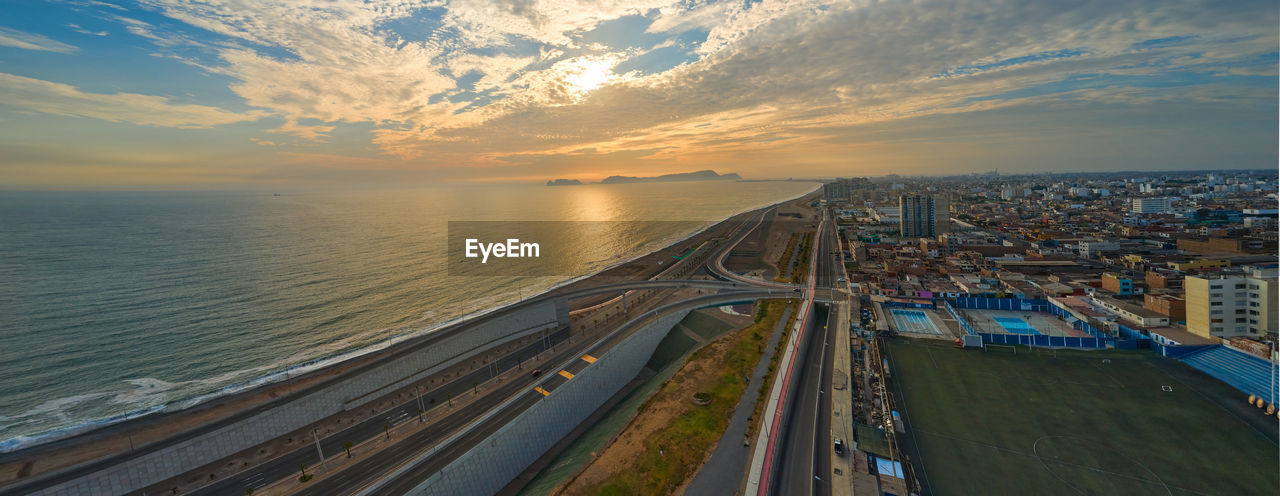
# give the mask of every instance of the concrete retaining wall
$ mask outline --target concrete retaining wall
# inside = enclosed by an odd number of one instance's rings
[[[571,379],[478,445],[429,478],[408,494],[414,495],[490,495],[499,491],[637,375],[668,331],[689,314],[689,309],[659,318],[609,350]]]
[[[127,493],[173,477],[304,427],[323,418],[363,404],[391,391],[464,360],[493,345],[530,334],[558,328],[568,323],[568,305],[562,298],[485,317],[439,342],[387,360],[380,364],[349,375],[338,382],[245,419],[174,445],[145,454],[85,476],[29,493],[35,495],[113,495]]]

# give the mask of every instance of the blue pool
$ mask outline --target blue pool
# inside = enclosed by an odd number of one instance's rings
[[[938,335],[942,334],[941,330],[936,327],[926,314],[920,311],[910,310],[893,309],[891,312],[900,332],[920,334],[929,334]]]
[[[1020,318],[1002,317],[992,317],[1007,333],[1014,334],[1019,334],[1040,335],[1040,333],[1029,324]]]

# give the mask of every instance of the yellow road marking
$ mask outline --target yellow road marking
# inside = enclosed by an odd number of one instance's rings
[[[573,374],[565,370],[560,370],[559,374],[567,379],[571,379],[575,376]]]
[[[589,363],[594,363],[598,360],[596,358],[589,355],[584,354],[581,359],[588,362]]]
[[[540,387],[535,387],[535,391],[539,392],[545,396],[549,396],[549,392]]]

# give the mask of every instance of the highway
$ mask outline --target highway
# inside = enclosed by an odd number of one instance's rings
[[[500,413],[482,423],[432,454],[425,460],[405,472],[390,477],[368,492],[379,494],[404,494],[421,484],[460,455],[489,436],[541,398],[540,394],[528,391],[517,401],[501,409]],[[587,349],[568,354],[565,358],[573,361],[565,369],[575,375],[589,365],[585,361],[572,359],[583,352],[595,356],[601,356],[610,348],[657,317],[679,310],[721,305],[733,301],[750,301],[773,298],[792,298],[795,294],[788,291],[759,289],[754,291],[732,292],[696,297],[663,306],[627,323],[609,336]],[[555,389],[569,380],[553,373],[538,386],[554,394]],[[346,486],[332,489],[317,485],[303,494],[355,494]],[[389,463],[408,458],[401,454],[400,458],[389,458]],[[411,448],[421,450],[421,444]],[[557,371],[562,368],[551,368],[548,370]],[[527,384],[527,388],[532,388],[534,384]]]
[[[321,462],[313,442],[303,444],[294,450],[232,476],[203,487],[189,494],[201,495],[242,494],[249,486],[258,489],[275,481],[299,476],[299,465],[304,463],[312,467],[319,467]],[[384,425],[394,426],[418,419],[419,400],[414,398],[355,425],[321,439],[321,446],[327,458],[345,456],[344,443],[349,442],[354,445],[384,434]],[[495,376],[493,367],[486,367],[469,373],[430,391],[425,391],[420,401],[426,410],[447,403],[450,397],[459,398],[473,393],[473,383],[484,383]],[[408,444],[420,446],[437,442],[445,435],[463,426],[475,416],[468,409],[455,411],[442,418],[434,419],[432,428],[414,434]],[[497,361],[500,371],[520,367],[517,358],[524,357],[526,363],[534,355],[548,349],[548,345],[560,344],[568,338],[568,329],[562,329],[547,337],[509,354]],[[495,403],[527,387],[520,381],[511,381],[488,393],[476,404]],[[376,471],[353,470],[349,467],[333,477],[325,480],[337,479],[346,474],[359,472],[363,475],[376,475]],[[562,357],[571,351],[569,346],[560,346]],[[398,443],[384,452],[399,452],[394,448],[407,443]],[[357,464],[362,466],[368,459]],[[324,494],[338,494],[344,491]]]
[[[774,472],[776,478],[771,484],[774,494],[800,495],[805,494],[825,495],[831,493],[826,477],[830,472],[830,405],[826,398],[830,393],[830,373],[834,348],[830,345],[829,322],[832,315],[825,306],[816,306],[811,324],[801,344],[803,352],[796,357],[800,366],[795,377],[795,394],[790,400],[780,436],[778,466]]]
[[[831,415],[832,379],[834,359],[833,332],[838,332],[835,313],[826,305],[815,304],[813,316],[798,346],[796,375],[792,379],[793,393],[789,395],[779,432],[777,465],[768,486],[770,494],[803,495],[826,495],[832,493],[830,484],[832,443],[831,428]],[[833,223],[827,222],[818,234],[814,273],[816,288],[836,288],[843,274],[836,246],[836,234]]]

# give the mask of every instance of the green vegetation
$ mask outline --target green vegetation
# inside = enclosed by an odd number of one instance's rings
[[[1077,495],[1082,494],[1161,494],[1179,496],[1198,494],[1280,494],[1275,421],[1244,405],[1243,394],[1182,364],[1145,352],[1080,352],[1059,350],[1055,356],[1019,349],[1017,354],[974,351],[928,344],[922,340],[901,340],[890,345],[896,393],[905,395],[904,408],[915,439],[902,442],[904,450],[920,452],[912,458],[919,478],[935,494],[960,495],[1003,494]]]
[[[777,274],[774,278],[775,282],[786,282],[784,275],[787,269],[790,265],[792,256],[800,238],[800,233],[792,233],[789,239],[786,247],[775,264],[777,270]]]
[[[806,232],[798,248],[799,252],[797,256],[797,261],[796,266],[792,269],[790,282],[798,284],[804,282],[808,276],[810,261],[810,256],[814,234],[813,232]]]
[[[670,422],[666,427],[651,434],[645,441],[645,449],[633,469],[615,474],[588,492],[594,494],[668,494],[685,482],[701,465],[706,452],[716,444],[727,427],[731,411],[747,387],[743,378],[749,376],[762,355],[764,342],[773,329],[786,305],[780,301],[759,304],[755,324],[721,338],[728,341],[724,347],[708,346],[696,351],[677,375],[646,403],[646,407],[678,391],[682,382],[693,381],[696,389],[707,394],[711,401],[706,407],[691,407]]]
[[[797,316],[796,306],[789,306],[792,310],[786,323],[783,328],[779,339],[771,356],[770,363],[761,383],[751,417],[749,418],[746,435],[750,437],[754,434],[759,424],[760,415],[768,398],[768,392],[776,375],[777,367],[787,341],[788,336],[794,326]],[[755,318],[758,323],[761,319],[759,312]],[[773,332],[771,327],[768,332]]]

